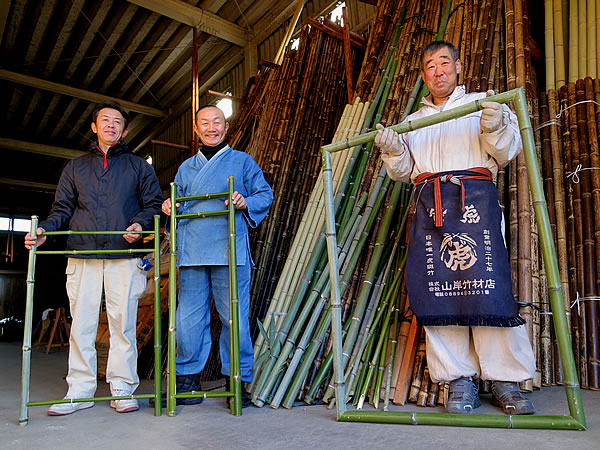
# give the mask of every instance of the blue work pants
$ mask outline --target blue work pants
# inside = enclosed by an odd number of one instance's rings
[[[210,321],[211,316],[210,301],[212,295],[223,326],[220,335],[220,355],[223,375],[229,376],[230,372],[229,296],[229,266],[184,266],[179,268],[179,294],[176,315],[176,334],[177,342],[176,375],[189,375],[201,373],[208,359],[212,343]],[[249,324],[250,290],[250,263],[242,266],[237,266],[239,310],[240,359],[242,382],[252,382],[253,353]]]

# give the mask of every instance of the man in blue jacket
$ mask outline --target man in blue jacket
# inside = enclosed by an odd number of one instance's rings
[[[212,293],[223,326],[220,338],[220,354],[223,374],[228,377],[230,373],[229,342],[229,300],[228,233],[227,219],[224,215],[199,219],[183,219],[178,223],[177,262],[179,269],[179,293],[176,317],[177,325],[176,390],[181,393],[200,389],[200,373],[206,364],[211,346],[210,321],[210,301]],[[236,212],[237,276],[238,280],[241,376],[243,382],[252,382],[253,350],[249,326],[251,255],[248,234],[248,225],[254,228],[266,217],[274,196],[260,168],[250,155],[230,148],[225,141],[229,125],[220,109],[214,106],[204,106],[197,111],[194,129],[202,143],[201,151],[181,164],[175,179],[179,196],[190,196],[208,193],[228,191],[228,177],[233,175],[235,190],[232,199]],[[179,209],[180,214],[223,209],[223,201],[218,199],[193,202],[184,202]],[[177,399],[178,404],[197,404],[202,402],[202,398]],[[171,202],[168,198],[163,204],[162,209],[167,215],[171,215]],[[242,399],[243,406],[249,406],[249,397],[244,389]]]
[[[91,144],[89,153],[70,161],[62,172],[51,211],[47,219],[40,223],[35,237],[27,233],[24,246],[42,245],[46,239],[42,232],[66,229],[76,231],[145,230],[153,227],[153,216],[160,213],[162,193],[152,166],[131,152],[122,140],[127,134],[127,114],[120,104],[110,101],[96,106],[92,114],[91,129],[98,139]],[[97,388],[97,366],[95,345],[101,300],[104,291],[110,335],[110,345],[106,375],[113,396],[131,396],[139,384],[137,372],[136,322],[138,301],[146,287],[146,276],[139,257],[135,253],[77,254],[69,257],[66,272],[72,322],[70,338],[69,365],[67,378],[68,390],[65,398],[92,398]],[[68,250],[119,250],[132,248],[142,235],[138,234],[118,235],[70,235],[67,240]],[[65,415],[94,406],[94,402],[52,404],[48,411],[48,415]],[[111,401],[111,407],[121,413],[139,410],[137,399]]]

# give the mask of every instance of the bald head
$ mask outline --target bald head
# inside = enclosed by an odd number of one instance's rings
[[[194,126],[194,130],[199,137],[204,146],[213,147],[222,143],[225,139],[229,125],[225,118],[223,111],[219,107],[208,105],[199,109],[196,114],[196,122]]]

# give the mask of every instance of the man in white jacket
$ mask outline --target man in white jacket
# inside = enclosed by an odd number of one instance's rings
[[[527,332],[512,294],[508,257],[503,237],[503,220],[494,183],[499,167],[503,167],[523,149],[516,118],[507,106],[492,102],[482,102],[482,111],[401,135],[378,124],[378,132],[375,143],[379,148],[389,176],[394,180],[417,184],[417,210],[411,226],[407,286],[411,307],[425,330],[427,342],[427,361],[432,381],[450,383],[447,405],[448,413],[470,413],[481,404],[473,377],[492,381],[492,402],[509,414],[534,414],[534,405],[520,393],[518,383],[532,377],[535,371],[535,360]],[[422,77],[430,92],[419,111],[408,116],[407,120],[413,120],[451,109],[490,95],[494,92],[465,94],[465,86],[456,86],[461,67],[458,52],[454,46],[442,41],[435,41],[425,48],[421,55]]]

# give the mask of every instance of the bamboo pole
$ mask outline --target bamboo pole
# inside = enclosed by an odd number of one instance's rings
[[[579,54],[578,37],[577,30],[578,32],[578,4],[576,0],[571,0],[569,3],[569,11],[568,15],[569,25],[569,48],[568,71],[568,83],[574,83],[579,78],[578,69]]]
[[[294,13],[286,30],[286,32],[274,59],[274,64],[281,64],[285,50],[290,40],[298,20],[300,16],[306,0],[298,0],[295,12]]]
[[[591,256],[591,248],[586,245],[586,226],[583,215],[584,209],[582,194],[582,184],[572,182],[573,194],[576,255],[577,291],[580,297],[586,296],[586,292],[591,288],[591,275],[589,271],[589,264],[586,268],[586,262]],[[589,332],[588,327],[590,323],[588,317],[588,309],[583,302],[580,313],[579,330],[580,354],[580,370],[581,382],[584,387],[588,387],[589,383],[587,370],[588,350],[587,336]],[[570,108],[565,114],[568,121],[572,170],[575,170],[580,163],[580,147],[579,130],[577,124],[577,109]],[[568,103],[572,105],[576,103],[575,83],[569,83],[567,87]]]
[[[598,59],[597,22],[597,15],[600,14],[600,2],[592,0],[587,0],[587,11],[586,15],[587,21],[587,30],[586,34],[587,40],[587,52],[588,58],[586,62],[587,70],[585,74],[586,77],[596,78],[598,73],[597,67],[598,63]]]
[[[570,311],[570,297],[568,267],[567,234],[566,213],[564,179],[564,173],[562,159],[562,147],[559,132],[560,122],[550,125],[550,140],[552,152],[553,198],[555,202],[556,220],[557,248],[560,274],[566,311]],[[556,91],[550,90],[548,93],[548,107],[549,119],[556,121],[556,117],[558,113],[558,100]],[[571,317],[569,314],[568,319],[569,329],[571,329]]]
[[[555,68],[555,75],[556,85],[554,89],[559,89],[566,83],[565,56],[565,45],[564,47],[565,40],[563,23],[562,4],[562,0],[553,0],[553,22],[554,40]]]
[[[576,39],[578,55],[577,58],[577,70],[578,76],[576,81],[584,78],[587,74],[587,47],[588,49],[587,41],[586,18],[587,9],[586,4],[587,0],[578,0],[578,5],[576,6],[578,14],[577,21],[577,27],[572,31],[577,33]],[[574,0],[571,2],[575,4]]]
[[[594,215],[594,202],[600,207],[600,199],[598,189],[600,189],[600,180],[596,177],[594,189],[596,193],[596,203],[592,197],[592,170],[581,171],[583,227],[584,231],[585,287],[584,295],[589,298],[596,297],[598,280],[597,271],[600,267],[600,257],[597,253],[599,248],[600,241],[595,238],[596,233],[600,234],[600,224],[597,223],[600,210],[596,208],[596,215]],[[592,130],[592,138],[588,139],[588,122],[586,118],[586,105],[582,102],[586,99],[585,86],[584,80],[577,80],[575,99],[578,105],[567,113],[572,114],[576,111],[576,123],[578,134],[581,166],[590,168],[590,160],[589,149],[593,149],[596,153],[595,161],[599,161],[597,157],[597,147],[596,130]],[[587,336],[592,337],[589,340],[587,357],[588,361],[588,382],[590,388],[596,390],[600,389],[600,374],[598,365],[600,361],[600,349],[598,343],[599,332],[598,325],[598,313],[597,303],[593,301],[587,301],[583,304],[586,311]]]
[[[545,87],[546,91],[553,89],[556,89],[555,74],[554,37],[553,4],[553,0],[544,0],[544,22],[545,26],[544,31],[545,56],[546,78],[546,82]]]
[[[595,35],[596,45],[596,50],[598,50],[594,53],[596,56],[596,76],[600,78],[600,57],[598,57],[597,52],[600,47],[600,0],[596,0],[595,5],[596,16],[595,17],[596,20],[595,25],[596,37]]]

